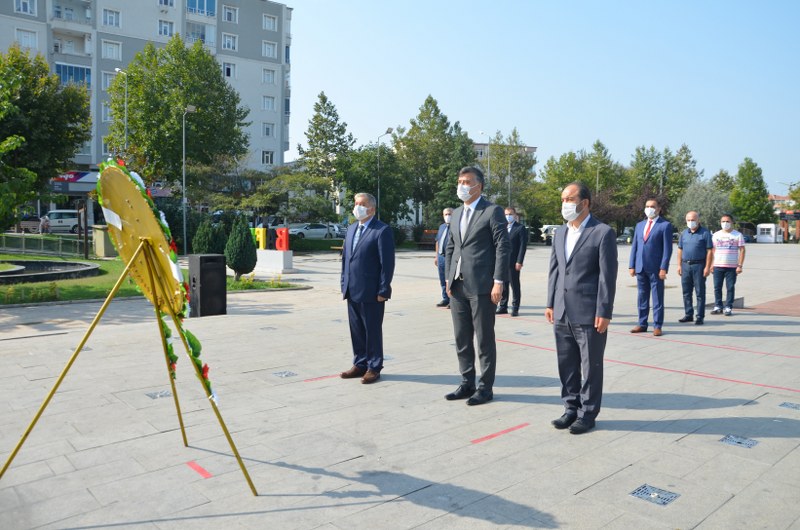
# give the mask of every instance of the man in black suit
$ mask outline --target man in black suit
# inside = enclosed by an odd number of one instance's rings
[[[461,385],[453,392],[445,396],[447,400],[467,399],[467,405],[483,404],[492,401],[496,367],[496,346],[494,328],[496,306],[502,297],[503,283],[507,280],[510,243],[502,208],[491,203],[481,196],[484,185],[484,176],[477,167],[465,167],[459,171],[457,194],[463,205],[455,209],[452,216],[451,235],[448,239],[445,255],[447,284],[461,378]],[[480,383],[476,390],[475,349],[473,338],[477,339],[481,372]]]
[[[446,286],[445,271],[445,252],[447,241],[450,235],[449,226],[453,209],[448,207],[444,209],[442,213],[444,222],[440,225],[436,235],[435,248],[434,248],[436,255],[434,262],[438,269],[442,295],[442,300],[435,306],[449,308],[450,301]]]
[[[391,283],[395,266],[395,249],[393,232],[389,226],[375,218],[376,200],[370,193],[355,194],[355,205],[353,214],[357,221],[348,227],[342,251],[341,293],[347,301],[351,340],[353,351],[353,367],[339,375],[342,379],[361,378],[361,383],[370,384],[379,380],[383,364],[382,324],[386,302],[392,295]]]
[[[508,314],[509,286],[514,292],[511,311],[512,318],[518,316],[521,299],[520,278],[520,273],[522,269],[528,241],[528,230],[518,222],[518,216],[514,207],[507,207],[505,210],[505,216],[508,223],[508,231],[511,247],[509,263],[509,281],[504,282],[504,289],[502,297],[497,310],[497,314]]]

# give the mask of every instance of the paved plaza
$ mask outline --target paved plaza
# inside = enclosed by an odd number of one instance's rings
[[[636,323],[636,281],[627,274],[628,246],[621,246],[617,298],[606,352],[604,401],[595,431],[579,436],[555,430],[549,422],[562,414],[552,328],[543,318],[549,246],[530,246],[523,271],[521,316],[497,318],[498,368],[494,402],[472,408],[443,398],[459,384],[450,311],[433,307],[440,297],[432,252],[398,251],[393,299],[387,305],[384,327],[386,362],[380,382],[368,386],[336,376],[352,364],[346,308],[339,292],[339,258],[331,252],[295,256],[296,273],[283,278],[311,289],[290,291],[229,293],[227,315],[186,320],[186,325],[201,341],[220,410],[259,494],[253,496],[183,351],[179,349],[177,388],[189,446],[183,444],[152,307],[140,298],[114,301],[0,483],[0,529],[40,528],[381,529],[575,528],[648,529],[800,529],[800,245],[750,245],[736,292],[746,305],[731,317],[707,315],[705,327],[676,323],[683,314],[680,281],[673,264],[667,280],[664,336],[628,333]],[[78,344],[101,302],[0,308],[0,462],[5,462]]]

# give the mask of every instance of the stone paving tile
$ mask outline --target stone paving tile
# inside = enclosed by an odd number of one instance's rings
[[[62,494],[57,494],[38,502],[24,501],[22,505],[7,511],[0,512],[0,528],[11,530],[35,528],[58,522],[61,529],[60,522],[74,515],[93,510],[99,506],[95,499],[86,489]]]
[[[720,509],[707,516],[696,528],[706,530],[721,528],[741,529],[760,528],[788,528],[797,518],[797,492],[777,484],[772,484],[761,481],[753,484],[741,491]],[[769,514],[758,516],[753,514],[755,509],[760,514]]]

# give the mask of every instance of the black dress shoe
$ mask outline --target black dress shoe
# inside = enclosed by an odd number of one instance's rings
[[[508,312],[507,308],[498,307],[496,311],[496,314],[507,314]]]
[[[688,316],[688,315],[678,320],[678,322],[683,323],[691,322],[695,319],[691,316]]]
[[[595,421],[584,418],[579,418],[571,425],[569,429],[571,434],[582,434],[587,432],[595,427]]]
[[[695,325],[702,325],[704,324],[704,320],[699,318],[695,321]]]
[[[479,389],[467,400],[467,405],[471,406],[484,404],[487,403],[493,399],[493,393],[491,390]]]
[[[565,429],[571,426],[575,422],[577,418],[577,414],[573,413],[565,413],[559,418],[551,421],[551,423],[555,428],[560,430]]]
[[[512,308],[511,314],[510,312],[511,317],[516,317],[519,315],[519,311],[518,308],[514,308],[513,310]]]
[[[453,392],[446,395],[445,398],[447,400],[454,400],[467,399],[475,393],[475,387],[462,384]]]
[[[436,307],[445,307],[449,306],[449,300],[443,300],[436,304]]]

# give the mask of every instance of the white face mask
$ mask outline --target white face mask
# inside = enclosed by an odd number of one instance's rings
[[[444,215],[444,222],[448,224],[449,224],[451,220],[451,216],[449,213],[448,215]]]
[[[465,185],[460,183],[457,187],[457,195],[459,199],[463,202],[465,202],[471,198],[472,194],[472,190],[480,184],[476,184],[472,186]]]
[[[722,229],[726,231],[730,231],[732,227],[731,224],[731,222],[727,221],[722,221],[721,224]]]
[[[355,218],[360,222],[368,216],[368,208],[364,206],[360,205],[356,205],[353,210],[353,214]]]
[[[515,219],[513,215],[505,215],[506,219],[509,224],[513,223]]]
[[[698,223],[697,221],[687,221],[687,227],[691,230],[697,229]]]
[[[577,203],[569,202],[562,202],[561,213],[563,218],[568,222],[570,222],[578,218],[582,212],[577,211]]]
[[[651,207],[646,207],[644,210],[645,215],[650,219],[652,219],[656,217],[656,209]]]

